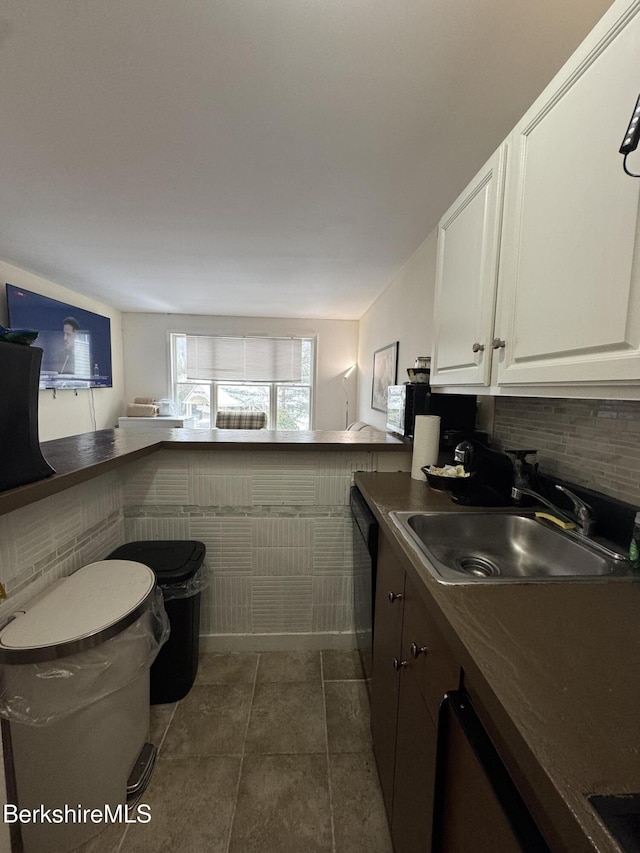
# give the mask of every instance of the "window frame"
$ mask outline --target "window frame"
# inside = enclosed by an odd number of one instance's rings
[[[198,334],[204,337],[216,337],[214,333],[172,331],[168,332],[168,347],[170,367],[169,374],[170,385],[169,397],[177,402],[179,398],[178,391],[179,386],[201,386],[209,388],[210,411],[209,418],[209,429],[213,429],[215,414],[219,409],[218,402],[219,386],[234,386],[267,387],[269,391],[268,429],[279,431],[277,426],[278,396],[278,388],[298,388],[309,389],[309,430],[313,430],[315,421],[315,385],[317,374],[316,358],[317,354],[317,338],[313,335],[294,334],[288,335],[276,334],[272,335],[262,334],[256,335],[238,334],[237,337],[247,337],[276,338],[287,337],[298,338],[310,345],[309,381],[293,382],[273,381],[275,382],[234,380],[230,379],[220,380],[201,380],[197,382],[184,382],[177,379],[176,346],[176,339]],[[234,332],[218,332],[219,336],[234,336]]]

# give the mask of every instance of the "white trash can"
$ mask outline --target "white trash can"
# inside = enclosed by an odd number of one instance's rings
[[[140,755],[146,756],[145,785],[153,765],[155,750],[145,745],[149,727],[149,669],[168,633],[168,622],[152,570],[131,560],[94,562],[55,584],[25,606],[0,632],[0,715],[9,721],[10,747],[13,759],[17,808],[30,810],[37,817],[33,822],[18,822],[25,853],[67,853],[99,833],[115,819],[124,820],[129,778]],[[43,817],[48,808],[50,816],[65,815],[62,823],[54,823]]]

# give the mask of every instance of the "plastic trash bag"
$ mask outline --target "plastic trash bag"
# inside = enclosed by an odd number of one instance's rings
[[[196,595],[201,592],[210,585],[212,581],[213,573],[208,567],[205,560],[194,575],[183,582],[174,584],[168,584],[160,583],[160,588],[166,601],[191,597]]]
[[[169,637],[170,627],[161,590],[156,587],[151,606],[135,622],[113,637],[93,648],[54,660],[30,664],[0,664],[0,716],[11,721],[37,726],[51,724],[117,691],[133,681],[150,668],[160,649]]]

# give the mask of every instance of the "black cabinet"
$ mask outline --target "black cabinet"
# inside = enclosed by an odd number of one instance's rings
[[[373,745],[395,853],[548,853],[549,849],[461,685],[463,681],[461,667],[441,633],[423,599],[418,584],[404,569],[385,536],[380,536],[371,700]]]
[[[55,472],[42,455],[38,435],[38,396],[40,366],[42,358],[42,349],[25,345],[0,342],[0,455],[0,492],[48,477]]]
[[[378,556],[378,573],[375,610],[376,616],[373,647],[371,695],[371,725],[374,751],[387,815],[390,827],[392,819],[398,707],[405,573],[401,566],[397,563],[385,538],[380,536]]]
[[[496,853],[550,853],[550,849],[539,831],[509,774],[477,715],[465,691],[454,691],[446,696],[441,706],[438,737],[435,810],[432,853]]]
[[[417,682],[410,672],[404,670],[401,677],[397,722],[396,755],[391,833],[396,853],[426,853],[430,850],[434,797],[436,756],[436,730]]]
[[[430,853],[433,812],[437,732],[436,725],[438,706],[445,692],[458,687],[458,670],[414,584],[396,559],[387,540],[382,536],[379,543],[376,618],[374,637],[371,713],[374,750],[395,853]]]

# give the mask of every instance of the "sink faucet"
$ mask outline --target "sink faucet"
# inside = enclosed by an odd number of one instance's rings
[[[527,494],[546,506],[566,521],[575,522],[578,533],[586,537],[591,536],[595,520],[595,516],[591,507],[570,490],[556,483],[555,488],[567,495],[573,504],[573,518],[565,510],[561,510],[550,501],[538,493],[523,485],[513,487],[511,493],[512,498],[516,501],[520,500],[523,494]]]

